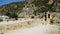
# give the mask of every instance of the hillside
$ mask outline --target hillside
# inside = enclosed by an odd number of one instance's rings
[[[32,2],[31,0],[27,1],[29,0],[27,0],[23,2],[15,2],[1,6],[0,9],[0,15],[5,15],[7,12],[12,13],[17,13],[17,14],[22,12],[22,8],[27,4],[29,5],[30,4],[34,4],[36,6],[34,7],[38,7],[37,8],[36,12],[33,13],[35,13],[48,12],[46,11],[55,12],[56,12],[56,8],[58,7],[54,7],[57,5],[54,5],[56,2],[52,0],[36,0]],[[30,2],[32,3],[29,3]]]
[[[0,7],[0,15],[4,15],[8,12],[14,13],[12,12],[19,13],[20,13],[23,7],[24,7],[24,3],[26,2],[12,2],[12,3],[1,6]]]

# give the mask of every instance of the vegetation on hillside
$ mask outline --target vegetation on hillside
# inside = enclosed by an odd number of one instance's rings
[[[36,16],[36,13],[41,13],[49,11],[51,12],[55,12],[52,7],[53,7],[54,3],[54,1],[52,4],[48,4],[49,0],[38,0],[33,2],[38,9],[38,11],[37,9],[34,13]]]
[[[8,12],[12,14],[13,13],[18,15],[18,14],[22,12],[22,8],[26,5],[23,5],[27,3],[28,4],[27,2],[12,2],[14,3],[7,4],[3,6],[0,7],[0,15],[6,15],[7,11]],[[54,1],[52,4],[48,4],[48,1],[50,0],[36,0],[38,1],[35,0],[35,1],[30,4],[34,4],[35,6],[36,8],[37,6],[37,10],[32,13],[36,15],[36,13],[40,13],[47,12],[47,11],[54,12],[53,8],[52,8],[54,4]]]
[[[12,2],[14,3],[7,4],[0,7],[0,15],[4,15],[8,12],[13,13],[21,13],[22,11],[23,6],[24,8],[24,3],[26,2]]]

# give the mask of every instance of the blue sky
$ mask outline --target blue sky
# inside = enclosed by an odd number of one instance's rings
[[[20,1],[20,2],[25,0],[1,0],[0,1],[0,6],[11,3],[12,2],[19,2]]]

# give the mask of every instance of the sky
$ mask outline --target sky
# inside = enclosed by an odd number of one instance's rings
[[[12,2],[20,2],[25,0],[0,0],[0,6],[11,3]]]

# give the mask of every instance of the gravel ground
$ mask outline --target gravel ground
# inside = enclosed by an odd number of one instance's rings
[[[45,25],[41,24],[42,25],[37,25],[33,27],[29,28],[22,28],[17,30],[5,31],[2,33],[7,34],[60,34],[58,33],[59,31],[60,32],[59,30],[58,32],[58,30],[57,26],[46,24]]]

